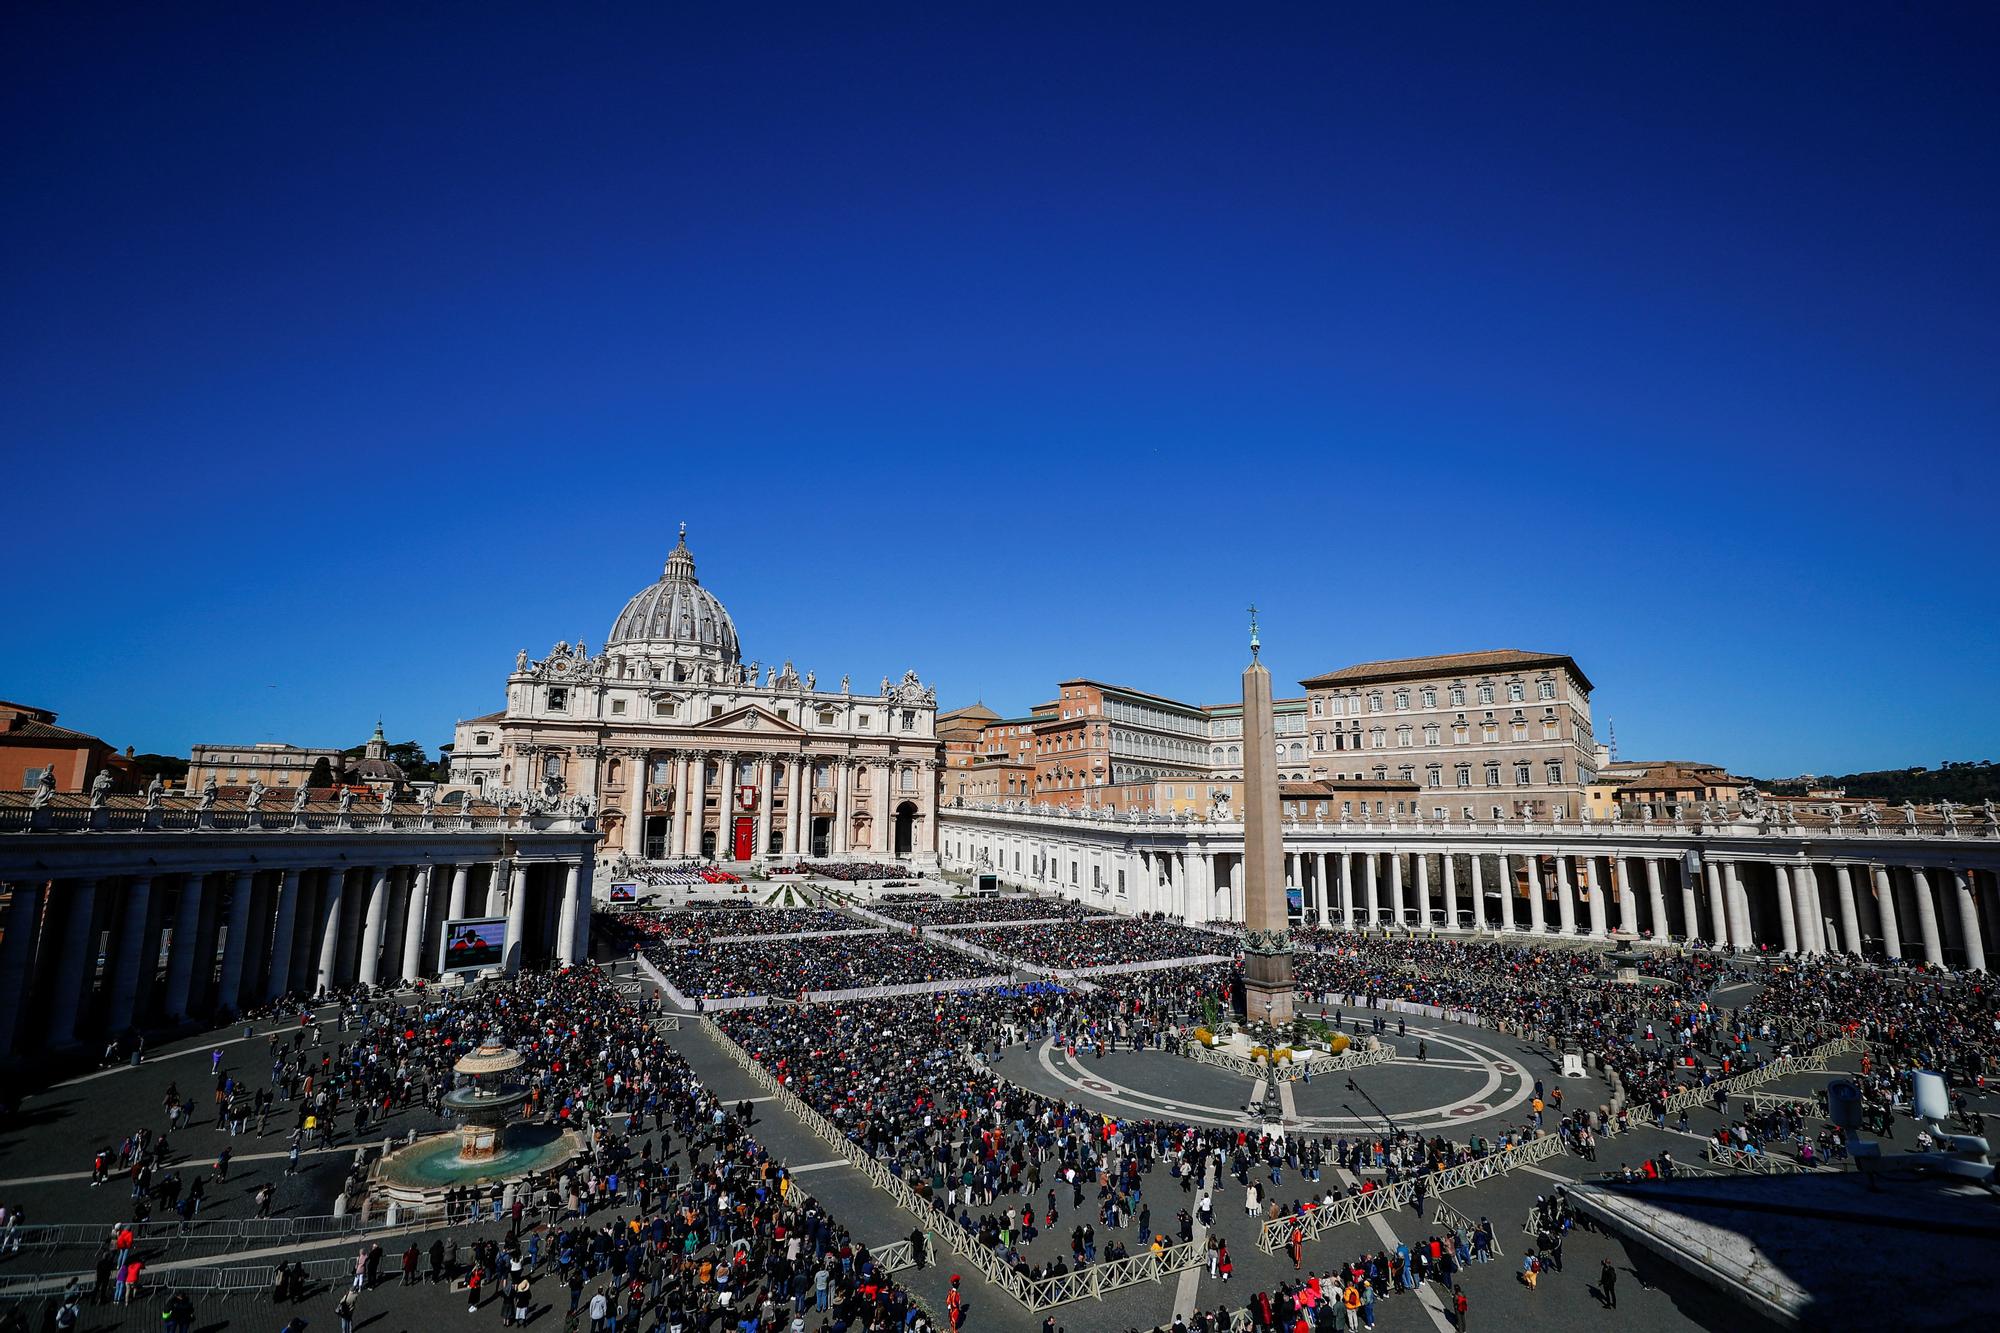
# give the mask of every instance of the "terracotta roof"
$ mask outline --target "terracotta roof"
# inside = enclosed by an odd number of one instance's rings
[[[1280,783],[1280,797],[1326,797],[1355,792],[1414,792],[1422,789],[1416,781],[1406,781],[1395,779],[1314,779],[1306,781],[1284,781]]]
[[[1101,692],[1107,692],[1151,700],[1170,705],[1175,708],[1195,712],[1200,711],[1200,706],[1150,692],[1090,678],[1073,678],[1057,682],[1059,686],[1080,685],[1095,686]]]
[[[1594,688],[1569,655],[1509,649],[1472,652],[1388,660],[1358,664],[1302,680],[1301,684],[1307,687],[1487,672],[1499,669],[1538,666],[1562,666],[1572,673],[1585,691]]]
[[[466,724],[495,723],[505,720],[506,714],[504,709],[464,720]]]
[[[1707,766],[1685,766],[1678,764],[1650,765],[1643,774],[1627,777],[1619,785],[1624,788],[1671,790],[1692,790],[1715,786],[1747,786],[1747,780],[1729,774],[1718,768]]]
[[[10,729],[0,731],[0,744],[35,745],[62,744],[98,746],[108,749],[112,748],[100,738],[68,728],[27,718],[19,719]]]

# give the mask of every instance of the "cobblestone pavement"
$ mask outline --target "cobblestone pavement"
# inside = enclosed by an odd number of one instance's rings
[[[186,1177],[207,1169],[224,1143],[236,1151],[226,1181],[213,1184],[203,1218],[248,1218],[257,1186],[275,1184],[275,1216],[324,1216],[356,1149],[346,1117],[336,1146],[307,1156],[300,1175],[284,1175],[290,1108],[259,1136],[219,1133],[213,1122],[211,1050],[224,1051],[224,1067],[254,1082],[269,1075],[269,1039],[293,1040],[296,1020],[202,1035],[154,1050],[144,1065],[86,1073],[31,1094],[0,1131],[0,1199],[25,1209],[28,1221],[111,1223],[130,1215],[125,1183],[89,1184],[91,1154],[143,1124],[159,1128],[168,1085],[197,1097],[195,1123],[172,1137]],[[1740,1310],[1634,1259],[1614,1239],[1579,1230],[1566,1245],[1565,1266],[1530,1293],[1517,1279],[1525,1218],[1537,1194],[1665,1149],[1690,1162],[1702,1151],[1695,1136],[1648,1128],[1602,1141],[1596,1164],[1564,1155],[1443,1197],[1463,1215],[1491,1217],[1506,1257],[1463,1274],[1475,1327],[1683,1329],[1748,1326]],[[1162,1053],[1073,1060],[1044,1046],[1008,1048],[998,1068],[1023,1084],[1130,1115],[1168,1114],[1172,1102],[1189,1114],[1227,1119],[1251,1101],[1257,1085]],[[1494,1063],[1517,1071],[1520,1085],[1557,1082],[1552,1054],[1482,1030],[1411,1019],[1406,1033],[1388,1032],[1400,1058],[1352,1075],[1387,1115],[1419,1118],[1481,1100]],[[857,1236],[874,1244],[908,1237],[916,1224],[732,1063],[709,1024],[689,1020],[674,1042],[707,1083],[727,1101],[753,1100],[756,1133]],[[1226,1180],[1215,1189],[1219,1233],[1229,1241],[1236,1272],[1227,1285],[1200,1272],[1050,1311],[1058,1328],[1094,1333],[1158,1326],[1192,1307],[1240,1306],[1252,1292],[1294,1277],[1289,1257],[1257,1251],[1240,1184]],[[390,1333],[499,1319],[492,1307],[467,1315],[463,1294],[424,1284],[406,1288],[393,1279],[362,1297],[355,1327]],[[939,1265],[898,1279],[939,1309],[953,1270],[964,1276],[969,1329],[1038,1329],[1043,1319],[986,1286],[973,1269],[954,1269],[942,1244]],[[1322,1271],[1355,1254],[1427,1237],[1435,1219],[1405,1210],[1334,1230],[1306,1246],[1304,1271]],[[232,1252],[161,1252],[155,1265],[268,1265],[283,1259],[351,1260],[359,1242],[347,1239]],[[199,1299],[195,1327],[202,1333],[255,1325],[275,1333],[293,1311],[271,1308],[267,1295]],[[1289,1089],[1301,1116],[1374,1118],[1336,1075]],[[1437,1301],[1399,1295],[1378,1305],[1377,1327],[1392,1331],[1448,1328]],[[90,1253],[9,1255],[0,1266],[0,1283],[25,1274],[89,1268]],[[85,1305],[83,1331],[158,1325],[157,1302],[125,1308]],[[1502,1078],[1488,1112],[1460,1117],[1453,1138],[1522,1122],[1525,1104],[1498,1105],[1514,1084]],[[336,1287],[323,1284],[308,1292],[297,1311],[317,1329],[333,1330]],[[532,1324],[560,1328],[568,1296],[544,1278]],[[419,1109],[397,1114],[365,1139],[443,1127]],[[1593,1284],[1607,1256],[1622,1272],[1616,1313],[1603,1310]],[[436,1227],[382,1237],[391,1273],[404,1245],[427,1247]],[[1565,1092],[1593,1104],[1609,1096],[1603,1083],[1569,1081]],[[44,1328],[54,1302],[21,1301],[31,1329]],[[1800,1091],[1826,1081],[1822,1074],[1776,1084],[1773,1090]],[[1696,1134],[1716,1127],[1712,1110],[1690,1114]],[[461,1241],[500,1230],[489,1222],[455,1231]],[[1305,1186],[1288,1178],[1273,1193],[1288,1200]],[[1412,1058],[1419,1039],[1429,1042],[1434,1064]],[[650,989],[639,970],[621,962],[619,974]],[[1108,1095],[1078,1084],[1085,1078],[1105,1084]],[[1170,1219],[1180,1200],[1156,1205]]]

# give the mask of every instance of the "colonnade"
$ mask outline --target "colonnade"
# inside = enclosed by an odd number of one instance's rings
[[[1801,955],[1841,953],[1985,971],[1987,942],[2000,927],[2000,846],[1987,839],[1798,839],[1764,847],[1747,838],[1661,837],[1654,846],[1609,836],[1449,836],[1364,838],[1287,826],[1284,867],[1291,919],[1301,927],[1504,933],[1579,939],[1689,943]],[[1244,920],[1242,842],[1231,826],[1192,828],[1182,837],[1073,820],[947,813],[942,842],[948,868],[997,871],[1004,883],[1058,892],[1113,911],[1162,912],[1194,922]]]

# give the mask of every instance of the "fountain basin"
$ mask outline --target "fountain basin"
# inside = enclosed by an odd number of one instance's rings
[[[559,1167],[584,1151],[582,1135],[551,1125],[513,1125],[501,1136],[496,1133],[487,1155],[469,1158],[462,1155],[460,1133],[433,1135],[379,1159],[371,1174],[371,1193],[405,1204],[431,1202],[450,1189],[510,1182]]]

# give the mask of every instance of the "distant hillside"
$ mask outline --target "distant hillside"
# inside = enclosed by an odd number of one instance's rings
[[[1820,775],[1808,779],[1753,779],[1760,789],[1777,794],[1801,794],[1810,788],[1842,788],[1849,798],[1872,798],[1896,805],[1907,799],[1921,806],[1948,799],[1961,804],[1976,804],[1986,799],[2000,800],[2000,767],[1988,760],[1960,762],[1948,762],[1936,769],[1918,768],[1857,773],[1838,776]]]

